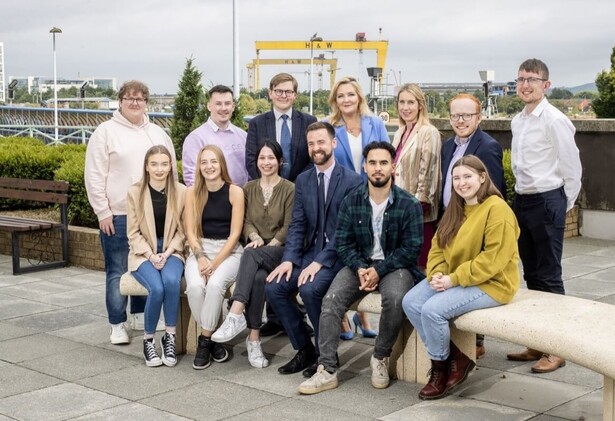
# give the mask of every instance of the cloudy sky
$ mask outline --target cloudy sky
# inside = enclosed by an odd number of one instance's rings
[[[307,39],[316,32],[326,40],[354,40],[356,32],[365,32],[368,40],[389,40],[389,49],[384,71],[392,85],[401,82],[479,82],[478,69],[494,69],[496,82],[514,80],[519,62],[531,57],[541,58],[549,65],[554,86],[575,86],[594,81],[597,73],[610,67],[610,55],[615,42],[615,0],[539,0],[531,1],[477,0],[434,0],[426,2],[395,0],[236,0],[238,7],[241,84],[247,84],[246,64],[255,58],[255,41],[278,40],[298,41]],[[119,83],[131,79],[142,79],[155,93],[175,93],[187,57],[193,56],[207,86],[233,83],[233,51],[232,0],[104,0],[3,0],[0,24],[0,42],[4,42],[5,76],[53,75],[52,37],[48,30],[57,25],[64,32],[57,37],[58,74],[59,78],[96,77],[117,77]],[[349,75],[358,76],[366,88],[369,84],[365,68],[376,65],[376,52],[337,51],[333,54],[338,60],[338,76]],[[300,90],[308,90],[307,66],[267,66],[261,70],[261,85],[265,85],[274,73],[284,71],[293,73],[300,83]],[[309,51],[263,51],[260,58],[309,58]]]

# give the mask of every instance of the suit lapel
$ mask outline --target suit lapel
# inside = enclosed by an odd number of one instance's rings
[[[299,143],[302,136],[302,132],[303,128],[301,116],[299,112],[293,109],[292,112],[292,125],[291,148],[291,157],[292,163],[296,163],[297,155],[299,148]]]
[[[274,114],[273,110],[268,113],[266,121],[266,127],[267,133],[269,140],[274,141],[278,141],[277,137],[276,128],[275,114]]]
[[[341,175],[342,169],[341,165],[336,163],[335,167],[334,167],[326,194],[325,209],[325,215],[328,211],[328,209],[337,188],[341,181],[342,177]]]
[[[479,128],[478,127],[476,131],[474,134],[471,138],[464,154],[464,156],[469,155],[475,155],[475,153],[481,140],[482,134]]]
[[[150,244],[154,253],[157,253],[156,246],[157,248],[157,238],[156,233],[155,220],[153,210],[152,201],[150,193],[149,185],[145,192],[144,202],[144,217],[147,224]]]

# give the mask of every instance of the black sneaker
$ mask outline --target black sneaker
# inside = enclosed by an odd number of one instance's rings
[[[157,353],[154,340],[153,338],[149,339],[143,339],[143,351],[145,362],[147,367],[154,367],[162,365],[163,363],[160,357]]]
[[[227,361],[229,358],[229,354],[225,347],[221,344],[220,343],[212,342],[213,345],[211,353],[214,361],[220,363]]]
[[[175,366],[177,362],[176,353],[176,344],[175,346],[176,339],[176,335],[166,332],[163,336],[161,341],[162,345],[162,361],[165,365],[170,367]]]
[[[210,366],[211,362],[211,350],[210,346],[211,340],[207,338],[202,335],[198,336],[198,341],[196,353],[193,364],[193,368],[198,370],[205,369]]]

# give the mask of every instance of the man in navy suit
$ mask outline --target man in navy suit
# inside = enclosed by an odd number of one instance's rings
[[[282,147],[284,155],[284,163],[281,173],[282,177],[294,182],[299,174],[312,166],[308,152],[306,140],[306,128],[317,119],[313,116],[293,109],[293,104],[297,96],[298,83],[294,77],[287,73],[281,73],[276,75],[271,79],[269,87],[269,97],[272,102],[272,110],[254,117],[249,124],[246,145],[246,168],[251,179],[256,179],[260,177],[257,167],[257,158],[256,154],[259,148],[265,140],[276,140]],[[285,149],[285,141],[290,141],[289,147]]]
[[[322,300],[334,278],[343,265],[337,254],[335,247],[335,232],[339,207],[346,195],[362,183],[362,177],[353,171],[336,164],[333,152],[337,144],[333,126],[325,122],[316,122],[308,126],[306,135],[309,153],[315,165],[312,169],[302,173],[297,177],[295,185],[295,201],[282,262],[267,278],[266,293],[267,299],[282,323],[297,354],[289,362],[278,369],[281,374],[291,374],[305,369],[304,376],[311,377],[316,371],[318,351],[312,342],[301,316],[295,297],[298,291],[314,329],[315,343],[318,344],[318,334]]]
[[[463,156],[474,155],[483,161],[494,184],[506,199],[506,186],[502,162],[503,152],[501,145],[489,135],[481,130],[479,126],[481,119],[481,105],[479,99],[470,94],[462,93],[455,96],[449,103],[450,122],[456,136],[447,140],[441,148],[441,163],[443,186],[443,196],[441,202],[444,209],[450,201],[452,188],[452,179],[451,172],[453,164]],[[476,344],[476,352],[477,358],[482,358],[486,352],[483,343],[484,335],[478,334]]]

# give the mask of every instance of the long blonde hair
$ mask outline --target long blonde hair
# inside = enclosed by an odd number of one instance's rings
[[[200,164],[202,155],[205,151],[209,151],[213,152],[220,165],[221,173],[221,177],[225,184],[233,184],[229,174],[227,164],[222,150],[217,145],[205,145],[199,152],[196,163],[198,169],[195,173],[194,193],[193,214],[195,217],[194,226],[192,227],[195,237],[198,238],[202,237],[202,214],[208,198],[208,191],[205,179],[200,169]]]
[[[139,209],[136,210],[138,223],[140,224],[144,217],[145,201],[146,193],[149,188],[150,175],[147,169],[148,161],[153,155],[162,154],[168,157],[171,167],[171,169],[167,175],[165,186],[165,190],[167,198],[167,210],[170,209],[173,219],[180,225],[180,214],[178,208],[178,204],[179,200],[177,196],[177,190],[175,186],[175,180],[172,174],[173,170],[172,166],[173,162],[170,152],[164,145],[155,145],[147,151],[144,158],[143,175],[141,181],[138,183],[139,187],[138,203],[140,204]]]
[[[416,84],[412,83],[408,83],[401,86],[396,96],[396,109],[399,116],[399,98],[402,92],[407,92],[414,96],[417,102],[418,102],[419,108],[416,126],[418,130],[418,128],[423,125],[430,125],[428,113],[426,105],[426,98],[423,92],[420,87]],[[407,124],[400,118],[400,127],[402,122],[404,126]]]
[[[464,212],[465,200],[452,188],[451,198],[449,203],[438,226],[437,233],[439,247],[443,250],[456,235],[464,222],[465,216]],[[456,161],[452,167],[451,171],[458,167],[463,166],[469,169],[480,176],[484,176],[485,180],[476,193],[478,203],[482,203],[491,196],[496,195],[502,199],[502,195],[494,185],[484,164],[479,158],[473,155],[467,155]]]
[[[341,85],[350,84],[355,91],[359,99],[358,106],[359,115],[362,116],[371,114],[371,113],[367,105],[367,101],[361,87],[356,78],[352,77],[344,77],[336,82],[329,95],[328,102],[331,108],[331,115],[328,121],[334,126],[338,126],[343,125],[342,120],[342,115],[341,111],[337,105],[337,92]]]

